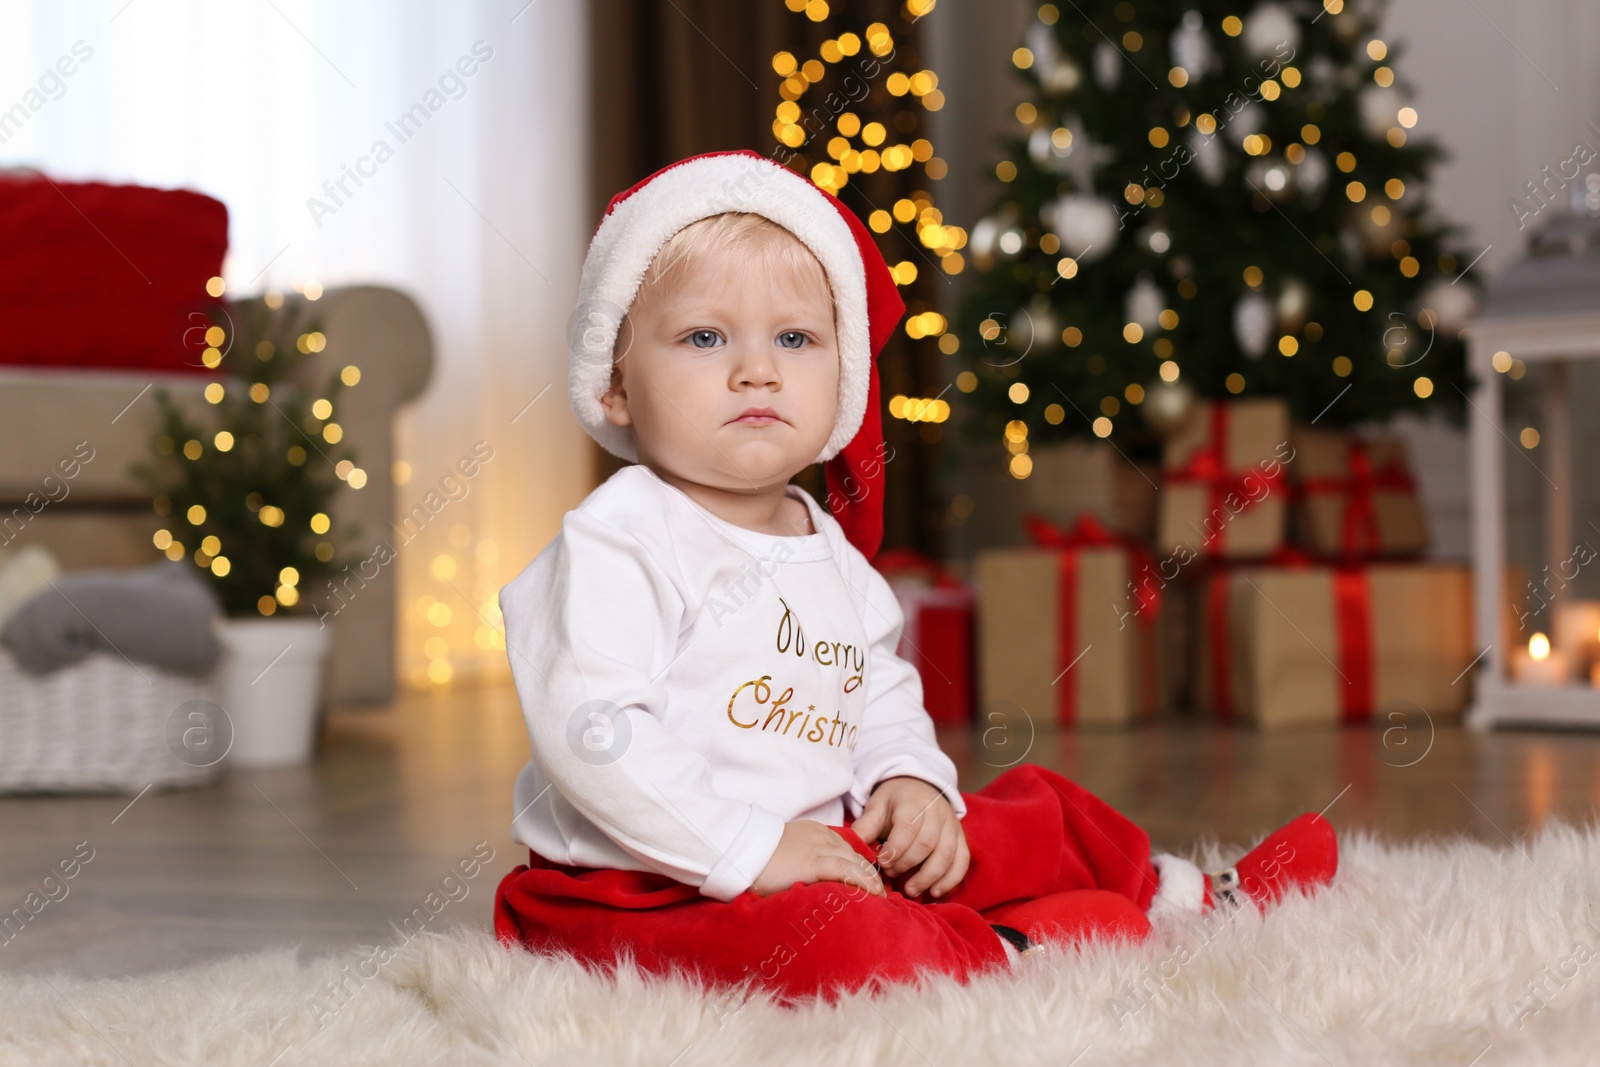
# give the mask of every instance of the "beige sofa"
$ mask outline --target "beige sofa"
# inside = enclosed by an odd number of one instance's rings
[[[0,366],[0,560],[25,545],[38,544],[54,552],[65,569],[141,566],[161,558],[151,540],[163,521],[153,513],[147,493],[128,471],[130,463],[147,456],[156,423],[155,389],[164,385],[179,403],[204,415],[203,376],[125,370],[43,369]],[[340,492],[334,511],[335,531],[361,524],[358,544],[339,546],[345,551],[391,539],[395,505],[393,423],[397,410],[424,391],[433,367],[433,343],[427,323],[416,302],[398,291],[373,285],[326,290],[318,302],[327,347],[304,364],[311,383],[325,383],[332,368],[353,364],[361,369],[361,382],[341,397],[339,422],[369,479],[361,489]],[[387,567],[337,614],[325,696],[333,701],[376,702],[390,699],[396,690],[396,576]],[[60,476],[75,457],[79,461],[74,478]]]

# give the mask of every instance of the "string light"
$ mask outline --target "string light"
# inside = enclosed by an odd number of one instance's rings
[[[938,180],[947,172],[947,164],[936,156],[931,141],[925,138],[891,144],[891,133],[882,122],[861,123],[859,116],[848,112],[839,115],[825,147],[833,162],[819,161],[810,166],[809,175],[814,184],[836,195],[849,181],[851,174],[906,170],[920,163],[929,179]],[[892,55],[896,43],[886,23],[874,21],[862,34],[846,33],[821,43],[817,58],[802,62],[790,51],[775,52],[772,61],[773,71],[783,78],[773,126],[774,135],[789,148],[801,148],[811,139],[801,123],[800,97],[827,74],[827,65],[838,63],[865,50],[878,57]],[[965,228],[945,225],[926,194],[922,194],[911,216],[895,215],[901,223],[915,223],[918,243],[934,252],[946,274],[958,274],[966,264],[961,252],[968,238]],[[893,96],[915,101],[927,112],[940,110],[944,102],[937,73],[925,68],[909,72],[896,70],[885,79],[885,89]],[[905,0],[905,15],[913,20],[934,9],[933,0]],[[1038,113],[1032,104],[1023,103],[1015,111],[1020,122],[1031,123]],[[789,0],[789,9],[816,18],[816,2],[796,7],[797,0]],[[1032,64],[1034,56],[1026,49],[1019,49],[1013,59],[1023,68]],[[875,232],[884,233],[891,227],[876,211],[870,223]],[[915,271],[901,271],[896,280],[902,287],[914,280]]]
[[[890,399],[888,406],[889,413],[892,417],[912,422],[941,423],[947,421],[952,410],[948,402],[937,398],[922,398],[897,395]]]

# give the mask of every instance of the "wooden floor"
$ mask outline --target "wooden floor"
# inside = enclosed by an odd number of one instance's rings
[[[528,755],[527,739],[513,691],[499,688],[407,697],[382,710],[337,710],[330,715],[319,760],[308,768],[235,773],[205,789],[124,797],[0,797],[0,915],[9,913],[84,841],[94,856],[19,933],[0,941],[0,970],[108,976],[140,973],[267,946],[298,946],[303,953],[331,951],[393,936],[388,924],[410,913],[465,859],[492,847],[495,857],[432,922],[487,927],[495,882],[521,858],[508,837],[512,781]],[[1600,736],[1568,733],[1469,734],[1455,726],[1417,721],[1381,728],[1259,735],[1180,721],[1127,733],[1029,735],[1026,724],[989,723],[979,729],[941,731],[941,741],[961,769],[961,788],[973,792],[1016,762],[1036,762],[1074,778],[1147,827],[1157,847],[1182,850],[1206,837],[1244,844],[1301,811],[1323,809],[1340,830],[1366,826],[1396,837],[1458,833],[1500,844],[1551,818],[1591,820],[1600,801]]]

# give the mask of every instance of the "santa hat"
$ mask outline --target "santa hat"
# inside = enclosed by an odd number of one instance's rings
[[[813,462],[824,462],[830,509],[851,542],[871,561],[881,543],[884,452],[876,356],[906,310],[889,270],[867,227],[838,199],[782,165],[752,150],[700,154],[666,166],[612,198],[591,242],[581,274],[579,300],[570,328],[570,403],[580,423],[600,445],[623,460],[637,462],[633,427],[609,423],[600,400],[611,384],[613,348],[621,322],[657,252],[671,236],[695,221],[725,212],[750,212],[764,217],[787,229],[815,255],[827,274],[836,313],[841,367],[837,415],[833,433]]]

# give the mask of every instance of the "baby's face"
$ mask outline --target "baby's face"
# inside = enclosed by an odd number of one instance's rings
[[[639,461],[696,483],[741,493],[785,482],[815,459],[832,433],[837,413],[840,366],[831,294],[819,264],[811,276],[790,277],[783,268],[758,262],[739,262],[709,250],[684,264],[664,282],[643,287],[630,308],[617,338],[612,388],[602,399],[609,422],[633,426]],[[750,408],[766,408],[775,414],[764,417],[746,417]]]

